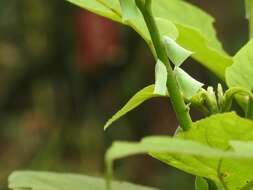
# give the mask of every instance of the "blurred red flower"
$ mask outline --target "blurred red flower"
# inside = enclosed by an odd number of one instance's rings
[[[76,15],[76,24],[77,46],[77,63],[82,72],[89,72],[95,70],[103,64],[107,62],[111,62],[119,56],[121,43],[120,36],[120,31],[119,27],[116,23],[104,18],[91,13],[87,11],[82,11]]]

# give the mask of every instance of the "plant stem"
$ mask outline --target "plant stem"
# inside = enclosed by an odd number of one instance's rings
[[[250,39],[253,38],[253,0],[246,0],[247,18],[248,16],[249,24],[249,35]]]
[[[251,40],[253,37],[253,0],[246,0],[246,7],[248,16],[249,24],[249,39]],[[253,119],[253,100],[251,97],[248,102],[247,110],[246,113],[246,117],[250,119]]]
[[[180,126],[184,131],[188,130],[191,126],[192,123],[188,108],[187,107],[185,103],[182,95],[178,87],[176,80],[174,76],[173,71],[168,58],[167,55],[165,48],[161,40],[160,34],[153,16],[152,14],[151,5],[151,0],[136,0],[136,3],[141,12],[143,16],[149,31],[158,59],[160,59],[165,65],[167,69],[168,74],[167,83],[167,87],[170,94],[170,96],[173,108],[176,114]]]
[[[246,118],[252,119],[253,121],[253,100],[251,99],[250,99],[247,107]]]

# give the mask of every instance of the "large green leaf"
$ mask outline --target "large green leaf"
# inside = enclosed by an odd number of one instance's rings
[[[216,49],[212,47],[208,44],[208,37],[204,37],[200,32],[193,28],[187,27],[183,25],[179,24],[176,25],[180,33],[179,37],[177,40],[178,43],[187,49],[195,53],[191,56],[196,60],[199,61],[202,65],[211,71],[217,76],[223,80],[225,80],[225,72],[226,68],[232,65],[233,61],[231,57],[221,51]]]
[[[211,148],[207,146],[200,143],[189,140],[180,139],[163,136],[154,136],[152,137],[148,137],[144,138],[141,142],[137,143],[127,142],[114,142],[106,154],[106,162],[110,164],[107,165],[111,165],[110,163],[116,159],[118,159],[137,154],[143,154],[151,152],[160,153],[180,154],[185,155],[190,155],[216,158],[217,157],[229,157],[231,154],[218,149]]]
[[[251,40],[235,55],[234,60],[234,64],[228,68],[227,67],[226,74],[226,81],[229,87],[240,86],[238,87],[243,87],[251,91],[253,90],[253,79],[252,81],[253,73],[253,40]]]
[[[220,187],[224,186],[228,189],[239,189],[249,182],[252,178],[252,176],[247,176],[243,184],[238,185],[241,182],[236,182],[233,187],[228,186],[224,178],[228,176],[234,178],[239,177],[233,175],[240,175],[244,170],[247,166],[248,168],[247,173],[251,172],[252,167],[249,167],[253,161],[253,152],[248,152],[243,148],[251,146],[252,151],[253,142],[249,143],[250,142],[231,141],[230,145],[235,150],[224,150],[216,148],[211,147],[201,143],[195,141],[189,140],[180,139],[168,137],[161,137],[158,136],[154,137],[149,137],[145,138],[139,143],[121,142],[117,142],[113,143],[112,147],[107,151],[106,156],[106,163],[108,167],[108,172],[112,171],[112,162],[116,159],[118,159],[138,154],[146,154],[153,151],[152,155],[159,159],[163,161],[166,159],[165,163],[168,163],[167,159],[171,160],[170,166],[176,164],[180,170],[185,168],[193,170],[199,175],[203,173],[210,175],[209,178],[215,181]],[[217,168],[212,168],[207,164],[212,164],[213,161],[217,162]],[[223,172],[222,166],[226,166],[228,170]],[[236,169],[236,173],[231,172]],[[206,169],[202,172],[201,169]],[[173,162],[170,157],[174,159]],[[202,186],[204,184],[197,184]]]
[[[249,120],[241,118],[234,113],[228,113],[224,114],[218,114],[194,123],[191,129],[186,132],[182,132],[177,135],[177,138],[196,141],[210,147],[225,151],[230,150],[232,146],[237,155],[245,155],[253,153],[248,148],[253,146],[253,122]],[[233,155],[229,158],[224,158],[217,156],[219,158],[214,159],[180,155],[174,156],[167,154],[151,154],[156,158],[168,164],[190,173],[196,175],[211,179],[225,189],[232,189],[230,190],[240,189],[245,186],[249,182],[253,180],[253,160],[243,159],[233,159]],[[239,142],[233,142],[235,141],[241,141]],[[250,158],[253,155],[249,155]]]
[[[165,18],[177,24],[183,25],[187,27],[192,28],[199,32],[207,39],[208,43],[209,46],[223,52],[222,48],[220,43],[216,37],[216,33],[214,28],[213,25],[214,19],[209,15],[197,7],[184,1],[174,0],[153,0],[153,11],[155,16]],[[183,10],[183,15],[182,13]]]
[[[9,188],[15,190],[106,190],[106,184],[104,179],[95,177],[90,177],[81,175],[71,174],[64,174],[45,172],[35,172],[27,171],[25,172],[14,172],[9,178]],[[112,182],[112,190],[156,190],[156,189],[132,184],[124,182]]]
[[[108,151],[106,155],[106,161],[109,167],[112,166],[111,162],[116,159],[136,154],[152,152],[151,155],[156,158],[168,164],[191,174],[207,178],[212,180],[217,184],[220,189],[231,190],[241,189],[253,180],[253,147],[253,122],[249,120],[241,118],[234,113],[227,113],[225,114],[218,114],[194,123],[191,129],[186,132],[179,132],[176,137],[151,137],[145,138],[139,143],[116,142]]]
[[[168,93],[164,96],[157,94],[154,93],[154,85],[149,85],[151,86],[146,87],[135,94],[120,110],[112,116],[112,118],[108,120],[104,127],[104,129],[106,129],[114,122],[126,114],[130,111],[134,109],[147,100],[156,97],[168,97]]]
[[[175,29],[175,24],[179,32],[178,43],[196,54],[192,56],[203,65],[223,80],[225,77],[225,69],[232,64],[232,59],[225,53],[216,37],[216,33],[213,27],[213,18],[196,7],[186,2],[178,0],[153,0],[153,10],[161,35],[167,35],[174,39],[177,37],[178,33]],[[130,19],[131,17],[126,20],[122,18],[121,8],[118,0],[67,0],[73,3],[98,14],[130,26],[134,29],[141,35],[151,48],[153,50],[151,39],[146,26],[140,12],[138,12],[138,16],[135,15],[134,19]]]

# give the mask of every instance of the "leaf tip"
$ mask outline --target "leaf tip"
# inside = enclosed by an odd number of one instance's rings
[[[109,121],[107,121],[103,128],[105,132],[107,130],[111,124],[111,122]]]

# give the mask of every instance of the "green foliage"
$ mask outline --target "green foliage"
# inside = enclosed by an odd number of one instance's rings
[[[193,78],[183,70],[181,68],[177,67],[175,67],[174,72],[174,74],[178,83],[180,89],[186,99],[190,99],[195,95],[196,95],[199,90],[200,90],[203,85],[203,83],[201,83]]]
[[[106,158],[106,163],[110,166],[115,159],[119,159],[125,157],[137,154],[143,154],[151,152],[156,153],[166,153],[174,155],[180,154],[207,157],[230,157],[232,152],[225,152],[221,150],[209,147],[200,143],[189,140],[180,139],[164,136],[155,136],[153,137],[148,137],[144,138],[141,142],[137,143],[127,142],[114,142],[110,149],[107,151]]]
[[[242,87],[251,92],[253,91],[253,84],[252,80],[253,72],[253,40],[250,40],[242,49],[238,51],[238,53],[234,56],[233,61],[234,59],[234,64],[226,69],[226,81],[229,87]],[[246,99],[244,95],[244,97],[239,96],[241,97],[236,98],[245,111],[247,116],[248,114],[250,118],[252,118],[252,114],[253,108],[251,104],[250,108],[247,104],[248,102],[247,96]]]
[[[214,19],[209,15],[205,13],[198,8],[184,1],[174,0],[159,0],[157,1],[153,1],[154,6],[154,12],[155,16],[163,17],[168,19],[172,21],[176,26],[180,34],[177,40],[181,46],[193,52],[194,52],[193,57],[197,60],[204,66],[221,78],[224,79],[225,71],[226,67],[232,64],[231,58],[222,50],[221,45],[216,37],[216,33],[213,27],[213,23]],[[181,13],[183,9],[183,14]]]
[[[167,55],[174,65],[179,67],[180,66],[184,63],[183,62],[193,54],[192,52],[185,49],[179,45],[172,39],[170,37],[164,36],[164,42],[167,54]]]
[[[186,132],[179,132],[176,138],[166,137],[151,137],[145,138],[139,143],[115,142],[106,154],[106,160],[108,167],[112,166],[111,162],[116,159],[117,159],[136,154],[151,153],[152,156],[166,163],[189,173],[211,179],[220,187],[224,189],[240,189],[247,185],[249,181],[253,180],[252,166],[253,156],[253,122],[242,118],[233,113],[228,113],[224,114],[218,114],[194,123],[191,129]]]
[[[198,8],[182,0],[153,0],[151,5],[151,0],[143,0],[139,2],[148,4],[138,4],[139,10],[134,0],[67,0],[94,13],[95,13],[131,27],[140,34],[150,47],[155,57],[162,57],[162,63],[158,58],[155,70],[155,84],[142,89],[136,94],[103,126],[105,130],[114,122],[147,100],[154,97],[169,97],[169,90],[174,108],[180,124],[184,130],[179,130],[174,137],[165,137],[158,136],[148,137],[137,143],[123,142],[115,142],[106,154],[105,160],[108,171],[108,179],[110,180],[114,160],[137,154],[147,154],[169,165],[196,176],[196,190],[205,190],[212,189],[210,184],[214,184],[218,190],[224,190],[251,189],[253,182],[253,121],[241,117],[232,112],[219,114],[215,113],[227,112],[231,110],[232,100],[236,93],[243,93],[243,99],[252,97],[253,84],[251,79],[253,75],[253,39],[247,44],[232,58],[224,52],[213,28],[213,18]],[[83,188],[102,190],[106,188],[105,181],[101,179],[75,175],[46,173],[20,172],[10,175],[10,188],[15,190],[22,189],[42,190],[71,189],[77,190]],[[229,89],[224,93],[220,84],[216,94],[213,87],[208,87],[207,90],[201,89],[203,84],[194,79],[179,67],[193,52],[192,57],[219,77],[227,82]],[[188,113],[188,108],[185,104],[184,99],[205,109],[211,116],[192,123]],[[125,183],[113,182],[107,186],[116,189],[151,189]],[[175,64],[174,71],[166,61],[168,58]],[[248,101],[246,106],[253,110],[253,101]],[[165,40],[161,42],[160,38],[165,36]],[[190,125],[184,128],[182,123]]]
[[[72,190],[106,190],[106,185],[105,180],[101,178],[85,176],[81,175],[73,174],[65,174],[45,172],[33,172],[28,171],[24,172],[14,172],[9,178],[9,188],[15,190]],[[115,190],[156,190],[156,189],[132,184],[124,182],[116,182],[116,181],[112,183],[112,188]]]
[[[224,151],[229,151],[234,150],[238,155],[247,157],[247,153],[251,155],[252,151],[248,151],[248,147],[252,146],[253,138],[253,122],[249,120],[240,117],[233,113],[222,114],[214,115],[210,117],[196,122],[189,131],[178,133],[177,138],[195,141],[207,146]],[[226,189],[240,189],[253,179],[253,172],[252,160],[242,159],[233,159],[232,155],[226,159],[222,159],[222,155],[217,155],[217,159],[210,159],[198,157],[186,156],[181,155],[173,156],[166,154],[151,154],[156,158],[168,164],[195,175],[202,176],[211,179],[221,186]],[[232,141],[238,141],[236,143]]]
[[[134,109],[147,100],[148,100],[155,97],[169,97],[169,96],[166,85],[167,79],[167,73],[166,68],[163,63],[162,63],[158,60],[157,64],[156,65],[156,82],[155,86],[153,85],[146,87],[135,94],[118,112],[113,115],[111,119],[108,120],[103,129],[107,129],[111,124],[125,115],[129,112]],[[174,73],[176,77],[179,86],[185,98],[188,99],[192,98],[200,89],[203,85],[203,84],[199,82],[194,79],[181,69],[179,68],[175,68]]]
[[[195,53],[191,56],[196,60],[199,61],[202,65],[208,69],[221,79],[225,81],[225,72],[226,68],[230,66],[233,62],[231,57],[215,49],[208,46],[208,42],[206,38],[205,38],[197,31],[187,27],[180,25],[176,25],[180,33],[185,35],[179,35],[179,37],[177,41],[180,45]]]
[[[186,2],[178,0],[157,0],[152,2],[154,15],[159,29],[162,36],[165,35],[172,37],[174,39],[179,35],[177,40],[180,45],[193,52],[194,52],[193,57],[223,80],[225,77],[225,69],[232,64],[232,59],[225,53],[216,37],[216,33],[213,27],[213,18],[196,7]],[[136,11],[128,11],[132,4],[126,4],[130,6],[123,6],[124,12],[122,13],[119,1],[115,0],[73,0],[68,0],[68,1],[93,12],[100,15],[130,26],[138,32],[153,50],[151,39],[144,21],[140,14],[137,15]],[[175,30],[175,25],[178,31],[177,33]],[[182,14],[182,10],[184,10],[184,14]],[[135,16],[133,20],[133,12]],[[123,18],[129,18],[126,20]]]
[[[146,87],[135,94],[116,114],[114,114],[112,118],[108,120],[104,127],[104,129],[106,129],[114,122],[126,114],[130,111],[134,109],[147,100],[156,97],[164,97],[158,94],[154,94],[154,85],[149,85],[151,86]],[[165,95],[168,96],[168,93]]]
[[[226,81],[229,87],[243,87],[251,91],[253,90],[253,84],[252,80],[253,72],[253,40],[251,40],[234,56],[233,61],[234,59],[234,64],[226,69]]]

